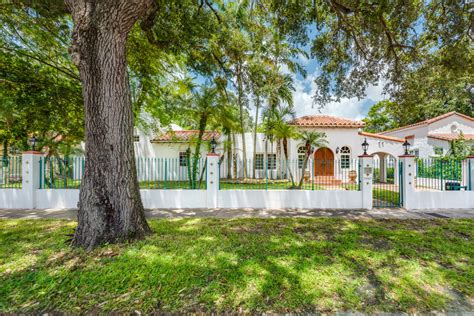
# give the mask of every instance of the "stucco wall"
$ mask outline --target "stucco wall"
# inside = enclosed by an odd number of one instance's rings
[[[411,149],[413,150],[418,149],[420,158],[428,158],[435,155],[434,148],[438,146],[443,148],[443,152],[447,153],[450,148],[449,141],[435,139],[428,137],[428,134],[449,134],[453,132],[452,126],[456,124],[457,132],[461,131],[465,134],[474,134],[474,122],[458,115],[450,115],[452,116],[439,120],[428,125],[423,125],[385,133],[384,135],[402,138],[413,135],[415,139],[410,139]]]
[[[362,193],[358,191],[332,190],[322,191],[317,191],[275,190],[224,190],[219,192],[218,199],[218,205],[222,208],[310,208],[343,209],[362,209]]]
[[[448,209],[474,209],[474,191],[415,191],[410,202],[409,209],[431,209],[435,210]]]

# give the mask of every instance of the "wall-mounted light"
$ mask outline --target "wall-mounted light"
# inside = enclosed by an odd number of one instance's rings
[[[335,150],[336,154],[338,154],[340,150],[340,149],[338,146]]]

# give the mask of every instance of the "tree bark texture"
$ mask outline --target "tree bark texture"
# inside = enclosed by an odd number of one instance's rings
[[[74,20],[73,43],[70,52],[73,62],[79,68],[84,101],[86,158],[84,175],[82,180],[79,201],[78,224],[73,240],[73,245],[91,249],[103,243],[143,237],[151,231],[146,221],[140,195],[136,171],[136,165],[133,147],[133,117],[129,83],[127,74],[126,53],[126,42],[128,34],[135,22],[147,12],[154,0],[65,0]]]

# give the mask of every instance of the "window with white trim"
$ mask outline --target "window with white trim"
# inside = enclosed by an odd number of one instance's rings
[[[414,150],[410,150],[409,154],[410,152],[410,154],[415,156],[418,157],[419,157],[419,149],[412,149]]]
[[[435,147],[434,148],[434,154],[440,156],[442,156],[444,152],[444,151],[443,147],[437,146]]]
[[[341,154],[340,159],[340,165],[341,169],[346,169],[350,168],[350,162],[351,152],[349,147],[345,146],[343,146],[340,151]]]
[[[139,142],[140,140],[139,133],[137,128],[134,128],[133,133],[133,141],[135,142]]]
[[[263,170],[264,168],[264,154],[262,153],[260,153],[255,154],[255,166],[256,170]]]
[[[181,167],[185,167],[187,166],[188,156],[187,158],[187,154],[184,150],[184,152],[179,152],[179,166]]]
[[[306,149],[304,145],[300,145],[297,150],[298,164],[298,169],[301,169],[303,166],[304,160],[306,153]]]
[[[272,170],[276,169],[276,154],[272,153],[268,154],[267,155],[267,165],[268,170]]]

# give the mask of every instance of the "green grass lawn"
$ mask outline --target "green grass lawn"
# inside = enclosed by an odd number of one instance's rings
[[[146,239],[132,244],[106,245],[89,253],[68,247],[66,234],[70,234],[76,222],[53,220],[0,220],[0,312],[28,312],[57,311],[78,313],[85,312],[132,311],[153,312],[264,312],[398,311],[415,312],[452,309],[459,310],[471,310],[474,296],[474,273],[473,220],[395,220],[295,219],[182,219],[149,221],[154,233]]]

